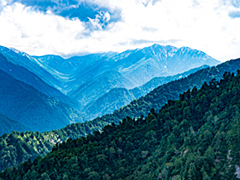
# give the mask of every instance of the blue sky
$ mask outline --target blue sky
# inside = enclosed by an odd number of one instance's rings
[[[186,46],[203,51],[215,58],[222,61],[240,57],[240,0],[135,0],[30,0],[0,0],[0,45],[15,48],[33,55],[56,54],[67,57],[73,55],[111,51],[121,52],[127,49],[141,48],[156,43],[164,45],[172,45],[177,47]]]

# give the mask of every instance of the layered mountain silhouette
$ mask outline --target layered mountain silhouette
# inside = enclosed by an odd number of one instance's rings
[[[38,56],[33,57],[38,64],[60,81],[63,86],[59,88],[71,98],[78,101],[81,105],[82,109],[86,106],[88,106],[113,88],[123,88],[132,89],[143,85],[155,77],[172,76],[203,65],[207,65],[211,66],[219,64],[220,62],[209,56],[204,52],[186,47],[178,48],[171,46],[163,46],[156,44],[153,45],[142,49],[129,50],[119,53],[112,52],[99,54],[94,54],[83,56],[64,59],[59,56],[48,55],[37,57]]]
[[[114,88],[99,98],[97,100],[93,101],[86,106],[85,105],[84,112],[87,114],[91,114],[93,115],[89,118],[91,119],[95,118],[95,117],[104,115],[105,114],[109,114],[122,107],[128,104],[135,99],[137,99],[145,95],[151,91],[159,86],[167,83],[172,81],[187,77],[189,75],[198,71],[199,70],[204,69],[210,67],[206,65],[205,65],[198,68],[195,68],[186,72],[172,76],[160,77],[156,77],[152,79],[148,82],[143,85],[142,86],[131,89],[121,88]]]
[[[71,122],[90,120],[95,117],[110,113],[133,100],[147,94],[154,88],[164,83],[180,78],[181,75],[173,77],[174,75],[189,71],[181,76],[184,77],[188,75],[191,69],[205,65],[212,66],[221,63],[203,52],[186,47],[178,48],[171,46],[163,46],[155,44],[142,49],[128,50],[121,53],[111,52],[64,58],[55,55],[35,56],[31,56],[25,53],[12,48],[0,47],[0,68],[3,77],[14,78],[6,89],[2,87],[3,91],[2,96],[7,97],[4,93],[8,94],[12,93],[15,98],[9,99],[5,99],[1,103],[6,106],[0,111],[9,118],[20,122],[25,121],[33,125],[27,125],[33,130],[49,130],[59,128]],[[50,115],[46,118],[53,120],[52,125],[48,124],[36,124],[30,122],[33,117],[37,120],[41,119],[45,113]],[[50,101],[58,102],[56,106],[48,107]],[[31,111],[30,108],[36,108],[38,116]],[[17,88],[25,86],[28,88],[21,89]],[[29,99],[29,102],[24,102],[24,99]],[[31,103],[34,98],[39,98]],[[31,107],[36,102],[36,107]],[[55,128],[54,124],[58,124]],[[21,108],[27,111],[18,109]]]
[[[9,118],[18,122],[30,128],[34,131],[44,131],[61,128],[72,122],[84,122],[79,112],[68,105],[52,97],[50,97],[37,90],[31,86],[13,78],[12,76],[0,70],[0,98],[1,96],[0,105],[0,112]]]
[[[70,98],[66,95],[64,94],[60,91],[51,86],[44,81],[35,74],[28,70],[22,66],[18,64],[12,62],[4,56],[1,53],[0,56],[0,70],[1,70],[11,75],[12,76],[16,79],[25,83],[31,86],[48,96],[53,97],[60,100],[65,103],[68,104],[73,107],[79,108],[79,103]],[[21,59],[18,60],[21,61]]]
[[[1,135],[5,133],[11,133],[12,131],[16,131],[20,132],[25,131],[31,131],[31,128],[28,127],[16,121],[10,119],[4,115],[0,113],[0,135]]]
[[[16,168],[10,168],[0,173],[1,178],[6,179],[22,177],[28,179],[33,177],[37,178],[62,179],[117,179],[121,178],[128,179],[154,179],[158,178],[165,179],[236,179],[239,175],[239,123],[240,117],[239,113],[240,65],[240,59],[218,65],[214,67],[200,70],[185,78],[173,81],[158,87],[145,96],[133,102],[110,115],[106,115],[84,124],[72,124],[58,131],[42,133],[20,133],[14,132],[9,135],[5,135],[0,138],[5,142],[2,146],[4,151],[10,148],[18,147],[31,151],[27,145],[18,143],[17,139],[34,138],[33,145],[39,149],[38,143],[47,137],[43,144],[49,145],[49,141],[59,141],[45,157],[37,157],[34,161],[28,160]],[[80,132],[90,128],[93,134],[76,139]],[[11,152],[3,157],[5,163],[11,164]],[[111,123],[99,131],[96,126],[105,122]],[[60,142],[67,136],[76,138]],[[124,114],[126,118],[118,121]],[[148,115],[139,117],[139,113]],[[26,152],[22,151],[21,157]],[[1,167],[5,164],[1,162]],[[133,116],[138,118],[130,118]]]
[[[2,170],[7,167],[15,166],[23,161],[25,161],[29,158],[33,160],[39,155],[43,156],[47,153],[51,151],[51,147],[57,142],[63,142],[70,138],[74,139],[91,134],[95,131],[102,132],[102,128],[106,125],[113,123],[117,124],[128,116],[137,119],[141,118],[141,115],[148,115],[149,112],[154,113],[151,109],[154,108],[156,113],[160,109],[167,103],[172,103],[168,100],[174,100],[188,96],[183,92],[196,87],[200,89],[203,84],[212,84],[223,77],[227,77],[226,71],[236,74],[238,69],[240,69],[240,59],[225,62],[215,67],[207,68],[202,69],[186,77],[175,80],[162,85],[154,89],[146,95],[138,99],[136,99],[127,105],[115,111],[111,114],[108,114],[83,123],[78,123],[70,124],[59,130],[55,130],[42,133],[30,132],[21,133],[13,132],[9,135],[1,136],[0,139],[5,142],[1,146],[3,152],[7,152],[10,147],[14,147],[8,155],[0,154],[2,161],[0,164],[0,169]],[[29,147],[29,139],[34,142]],[[16,150],[23,147],[23,149],[20,153]],[[21,144],[14,144],[11,142],[21,142]],[[183,96],[179,96],[182,92]],[[220,101],[220,103],[224,106]]]

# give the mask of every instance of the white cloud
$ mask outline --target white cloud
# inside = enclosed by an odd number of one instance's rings
[[[106,29],[101,28],[102,26],[101,17],[107,22],[111,19],[110,13],[102,13],[94,19],[90,19],[90,23],[96,28],[90,29],[87,28],[86,24],[78,19],[68,19],[55,15],[50,12],[45,14],[31,10],[18,3],[11,6],[6,6],[2,5],[3,9],[0,16],[0,45],[11,47],[36,55],[54,53],[52,54],[69,55],[84,52],[122,51],[131,48],[143,47],[151,44],[151,42],[161,42],[165,45],[168,44],[179,47],[182,46],[187,46],[201,50],[220,60],[225,60],[240,57],[240,18],[232,18],[228,16],[230,12],[238,10],[238,7],[232,5],[231,0],[204,0],[200,1],[196,0],[161,0],[157,1],[141,0],[91,0],[99,5],[113,9],[120,9],[122,18],[119,22],[109,24]]]

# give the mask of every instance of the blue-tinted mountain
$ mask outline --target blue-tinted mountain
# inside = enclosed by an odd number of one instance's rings
[[[94,102],[104,94],[108,92],[113,88],[125,88],[129,89],[141,86],[151,80],[152,78],[157,77],[173,75],[204,65],[209,65],[211,66],[216,65],[220,62],[205,54],[204,52],[192,49],[186,47],[178,48],[171,46],[163,46],[155,44],[155,45],[141,49],[129,50],[119,53],[111,53],[95,54],[78,57],[75,57],[67,59],[62,59],[58,56],[47,55],[43,57],[35,57],[42,66],[42,67],[60,80],[65,84],[65,89],[68,95],[72,98],[79,101],[83,105]],[[109,84],[114,83],[114,84],[101,87],[101,93],[95,93],[99,91],[99,84]],[[119,75],[107,75],[110,71],[118,72]],[[65,70],[64,67],[69,67],[70,71]],[[118,83],[123,81],[123,78],[125,83]],[[60,60],[63,63],[59,63]],[[110,102],[105,102],[110,104]]]
[[[86,105],[84,109],[85,114],[92,115],[88,118],[92,119],[99,116],[99,117],[105,115],[103,114],[108,114],[112,113],[117,109],[119,109],[124,106],[128,104],[135,99],[142,97],[140,96],[144,96],[152,90],[156,88],[161,85],[165,84],[172,81],[187,77],[187,76],[200,70],[208,67],[210,66],[205,65],[198,68],[195,68],[186,72],[172,76],[162,77],[156,77],[151,80],[143,85],[139,87],[133,88],[135,89],[118,88],[114,88],[96,100]]]
[[[60,81],[62,85],[61,88],[64,93],[70,93],[70,92],[75,90],[80,86],[85,83],[92,80],[92,79],[105,72],[105,70],[101,68],[100,68],[107,58],[112,56],[115,52],[108,52],[110,53],[93,54],[82,56],[75,56],[67,59],[63,59],[62,57],[54,55],[36,56],[30,57],[33,59],[39,64],[40,64],[42,68],[51,73],[54,77]],[[107,71],[111,70],[112,69],[107,69]]]
[[[55,87],[65,93],[68,93],[72,96],[74,96],[73,90],[76,94],[78,88],[84,84],[86,84],[93,79],[107,71],[116,71],[120,73],[125,77],[128,78],[131,83],[124,86],[129,89],[140,86],[149,81],[155,77],[174,75],[204,65],[208,65],[212,66],[221,63],[203,52],[186,47],[178,48],[171,46],[163,46],[156,44],[153,45],[142,49],[129,50],[119,53],[110,52],[108,53],[93,54],[82,56],[75,56],[71,58],[65,59],[59,56],[51,55],[39,56],[31,56],[25,53],[13,49],[9,49],[2,47],[1,51],[6,57],[10,57],[14,62],[26,68],[38,76],[50,85]]]
[[[71,106],[77,108],[79,108],[79,103],[76,101],[75,101],[64,94],[60,91],[51,86],[45,82],[36,75],[25,68],[17,64],[15,64],[10,61],[1,54],[0,55],[0,69],[5,72],[9,74],[14,77],[14,78],[27,84],[30,85],[36,89],[40,91],[46,95],[58,99],[63,102],[70,105]]]
[[[128,89],[137,87],[142,85],[151,80],[152,78],[157,77],[173,75],[204,65],[210,65],[210,66],[218,64],[219,62],[202,52],[188,48],[182,48],[178,49],[171,46],[166,46],[154,45],[143,49],[129,50],[122,53],[116,54],[106,59],[102,59],[99,63],[92,66],[93,67],[85,68],[89,70],[93,69],[92,72],[96,72],[97,75],[99,71],[100,72],[104,72],[109,69],[114,70],[118,72],[126,79],[130,82],[125,84],[124,88]],[[69,93],[69,96],[81,101],[76,94],[81,91],[81,89],[88,86],[89,81],[87,81],[76,90]],[[115,88],[122,88],[122,85],[116,83]],[[108,77],[113,81],[114,81],[114,77]],[[91,99],[90,103],[98,99],[97,99]],[[105,93],[111,90],[106,88]],[[101,83],[105,83],[103,78]],[[86,74],[82,74],[81,77],[85,75]],[[90,73],[88,77],[91,77]]]
[[[110,90],[116,87],[124,87],[128,84],[132,84],[131,83],[128,78],[126,78],[120,73],[116,71],[106,71],[90,81],[87,82],[82,85],[76,90],[69,94],[73,99],[77,99],[79,103],[80,103],[82,107],[86,106],[86,105],[99,97],[100,97]]]
[[[233,63],[239,68],[239,59],[238,62],[230,62],[216,67],[203,69],[185,78],[168,83],[155,89],[146,96],[145,102],[156,104],[160,103],[163,98],[166,104],[159,109],[151,108],[147,115],[137,118],[131,118],[134,109],[143,108],[147,104],[141,103],[141,99],[135,101],[131,109],[128,106],[127,117],[118,122],[107,125],[100,131],[98,129],[86,137],[82,137],[75,139],[69,139],[65,142],[55,144],[51,151],[43,157],[38,157],[33,161],[29,160],[14,168],[9,168],[0,173],[0,178],[5,179],[75,179],[84,180],[92,179],[96,180],[105,179],[130,179],[134,180],[163,179],[190,179],[188,180],[224,179],[235,180],[239,178],[239,170],[240,116],[239,112],[240,102],[240,70],[238,69],[236,74],[224,71],[224,67],[234,70]],[[37,142],[42,138],[40,134],[37,135],[28,133],[13,133],[10,135],[5,134],[1,139],[5,143],[2,143],[3,150],[25,147],[23,136],[28,136],[30,140],[35,137],[34,146],[39,149]],[[80,133],[76,130],[79,126],[79,124],[69,126],[68,134]],[[12,152],[10,152],[2,158],[10,163],[15,161],[10,161]],[[177,94],[185,88],[189,88],[188,90],[179,94],[179,99],[171,98],[171,96]],[[114,121],[114,115],[104,116],[109,122]],[[201,81],[207,80],[212,76],[216,78],[199,85]],[[60,142],[62,133],[55,139]],[[222,72],[223,76],[220,80],[216,80]],[[17,139],[22,139],[22,144],[18,143]],[[0,168],[4,166],[4,163],[0,163]],[[115,112],[115,118],[117,113],[121,113],[121,111]],[[191,84],[196,86],[190,89]],[[200,89],[195,87],[200,85]],[[27,154],[22,151],[21,154]],[[97,125],[99,121],[95,121]]]
[[[87,139],[81,137],[90,134],[94,134],[96,135],[101,132],[103,127],[112,123],[119,124],[120,121],[126,122],[126,116],[139,118],[142,115],[148,115],[151,109],[155,107],[155,114],[167,103],[171,104],[173,99],[185,98],[189,97],[184,91],[190,92],[187,90],[196,87],[199,89],[203,86],[208,88],[213,85],[215,81],[224,77],[228,79],[229,75],[226,71],[237,73],[240,68],[240,59],[236,59],[221,64],[215,67],[206,68],[189,75],[188,77],[179,79],[160,86],[156,88],[146,95],[138,99],[134,100],[129,104],[115,111],[111,114],[107,114],[101,117],[96,118],[93,120],[82,123],[76,123],[68,125],[62,129],[40,133],[30,132],[23,133],[13,132],[8,135],[4,135],[0,137],[0,145],[2,148],[2,152],[6,152],[10,149],[12,150],[6,154],[0,154],[0,171],[8,167],[12,167],[17,165],[23,161],[27,161],[29,157],[32,160],[39,155],[45,156],[57,142],[63,142],[70,138],[72,139],[81,138],[77,143],[81,142]],[[215,122],[211,124],[211,128],[215,128],[222,119],[213,117],[210,112],[206,112],[206,116],[208,120],[214,118]],[[218,110],[225,107],[225,104],[217,98],[210,102],[218,102],[218,105],[213,109]],[[114,145],[116,142],[125,144],[126,141],[121,141],[122,138],[116,141],[112,141],[110,137],[111,142],[107,145]],[[185,107],[186,104],[183,100],[182,103],[178,104],[178,107]],[[230,107],[226,112],[232,111],[233,109],[238,110],[238,107]],[[146,128],[156,127],[156,122],[154,122]],[[221,98],[228,100],[226,93],[224,93]],[[169,113],[166,113],[162,116],[170,119]],[[168,125],[173,125],[169,122],[165,127],[165,130],[169,130]],[[196,106],[195,110],[201,110],[200,106]],[[89,162],[84,153],[80,156],[84,156],[86,161]],[[16,149],[23,148],[23,151],[19,152]],[[124,138],[128,133],[124,134],[120,133]],[[92,144],[96,144],[98,141],[92,141]],[[104,130],[109,130],[108,125]],[[145,142],[143,147],[148,147]],[[129,147],[134,146],[134,143],[129,145]],[[238,89],[234,89],[235,93],[237,93]],[[223,127],[223,128],[228,126],[226,123]],[[188,112],[187,107],[184,111]],[[174,122],[173,118],[170,122]],[[186,121],[182,124],[182,125],[186,124]],[[135,138],[135,142],[139,141]],[[69,146],[74,150],[73,146]],[[174,148],[171,152],[175,152]],[[76,160],[76,158],[72,158],[72,160]],[[177,112],[182,113],[183,111],[179,111]],[[196,105],[195,101],[192,102]],[[212,80],[214,77],[216,80]],[[202,102],[205,99],[201,99]],[[154,114],[154,111],[150,112]],[[226,116],[226,113],[222,114]],[[183,133],[190,131],[188,130]],[[68,158],[72,163],[71,159]],[[193,114],[197,115],[198,113]]]
[[[0,135],[1,135],[5,133],[11,133],[12,131],[16,131],[20,132],[25,131],[30,131],[32,130],[28,127],[16,121],[10,119],[4,115],[0,113]]]
[[[36,75],[44,81],[50,85],[56,88],[61,88],[61,83],[55,78],[47,71],[41,67],[41,64],[39,64],[27,54],[23,52],[21,52],[15,49],[11,49],[1,46],[0,47],[0,53],[7,58],[7,60],[16,65],[23,67]]]
[[[25,68],[39,77],[49,85],[56,88],[76,101],[80,102],[79,110],[87,109],[89,105],[94,103],[102,96],[114,88],[123,88],[132,89],[141,86],[156,77],[172,76],[189,70],[204,65],[212,66],[218,64],[219,62],[205,53],[197,50],[186,47],[178,48],[171,46],[163,46],[156,44],[142,49],[129,50],[119,53],[112,52],[106,53],[93,54],[82,56],[76,56],[65,59],[59,56],[52,55],[38,56],[31,56],[23,52],[12,49],[2,48],[1,52],[6,56],[8,60]],[[94,114],[89,117],[94,117],[97,115]],[[105,103],[111,105],[110,101]],[[138,97],[143,95],[141,92]],[[116,108],[120,106],[112,106]],[[88,111],[88,114],[93,112]],[[124,97],[120,96],[119,99]]]
[[[9,118],[18,122],[30,128],[34,131],[44,131],[62,128],[64,126],[73,122],[84,122],[79,112],[68,105],[63,103],[56,99],[48,96],[37,90],[31,86],[24,83],[15,79],[8,74],[0,70],[0,112]]]
[[[78,57],[78,56],[66,59],[64,59],[58,56],[49,55],[37,57],[37,56],[34,57],[43,68],[57,78],[63,83],[65,83],[65,88],[72,96],[74,90],[76,94],[77,88],[100,75],[108,71],[117,71],[123,75],[131,81],[131,84],[126,84],[125,88],[132,88],[140,86],[149,81],[155,77],[174,75],[203,65],[207,65],[211,66],[219,64],[220,62],[209,56],[204,52],[189,48],[186,47],[178,48],[171,46],[163,46],[156,44],[142,49],[128,50],[121,53],[116,53],[112,52],[99,54],[92,54]]]
[[[130,50],[120,53],[110,58],[115,61],[111,68],[116,67],[120,73],[124,74],[127,77],[133,80],[137,86],[142,85],[150,80],[155,77],[167,76],[185,72],[185,71],[204,65],[209,65],[211,66],[219,64],[220,62],[207,55],[206,53],[194,49],[186,48],[178,48],[171,46],[163,46],[156,44],[142,49]]]

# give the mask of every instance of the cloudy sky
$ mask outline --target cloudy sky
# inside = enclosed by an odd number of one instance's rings
[[[0,45],[8,47],[12,47],[30,54],[31,55],[58,54],[66,57],[78,54],[83,54],[100,52],[115,51],[120,52],[125,50],[145,47],[157,43],[163,45],[172,45],[177,47],[186,46],[203,51],[215,58],[222,61],[240,57],[240,0],[125,0],[0,0]]]

